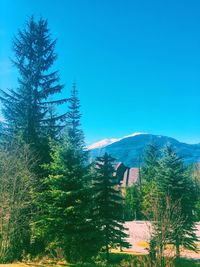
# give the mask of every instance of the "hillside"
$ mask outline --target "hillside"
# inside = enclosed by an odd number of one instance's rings
[[[157,135],[147,134],[138,134],[128,137],[126,137],[107,145],[93,149],[90,149],[90,156],[93,160],[97,156],[99,156],[106,152],[112,155],[118,161],[123,162],[126,166],[131,167],[138,167],[142,163],[142,159],[146,147],[149,143],[153,142],[161,148],[163,148],[166,144],[170,144],[174,147],[176,151],[179,156],[183,157],[186,164],[196,163],[200,161],[200,144],[188,144],[180,142],[175,139],[170,137]]]

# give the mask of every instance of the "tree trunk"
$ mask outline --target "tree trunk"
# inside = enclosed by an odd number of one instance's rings
[[[107,243],[106,246],[106,261],[109,262],[109,247]]]
[[[109,262],[109,245],[108,230],[108,225],[106,225],[105,232],[106,246],[106,261]]]
[[[179,258],[180,256],[180,247],[179,242],[180,241],[176,240],[176,258]]]

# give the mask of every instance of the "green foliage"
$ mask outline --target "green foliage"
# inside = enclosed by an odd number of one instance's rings
[[[61,104],[66,101],[65,99],[52,101],[49,98],[62,91],[63,85],[59,85],[59,80],[58,71],[52,71],[52,68],[57,56],[54,52],[56,41],[51,39],[51,36],[48,27],[47,21],[41,18],[36,22],[33,16],[26,22],[25,29],[19,30],[13,41],[13,46],[14,56],[13,63],[18,71],[18,86],[15,90],[11,89],[5,91],[1,90],[1,94],[0,98],[3,105],[2,112],[5,119],[5,128],[7,135],[11,140],[17,136],[20,136],[25,143],[30,144],[31,147],[38,156],[40,163],[48,162],[49,158],[48,151],[48,137],[56,138],[52,136],[54,131],[60,127],[60,120],[64,118],[66,114],[59,116],[54,113],[54,107]]]
[[[166,146],[161,157],[161,155],[154,146],[150,145],[147,149],[147,153],[145,157],[144,166],[141,171],[143,179],[143,182],[141,187],[142,191],[142,209],[146,218],[152,220],[154,225],[154,235],[152,238],[156,241],[159,251],[160,259],[163,260],[163,252],[167,243],[175,244],[176,249],[176,253],[178,257],[181,245],[188,249],[196,250],[196,244],[197,238],[195,234],[195,219],[194,215],[195,205],[198,206],[196,188],[191,176],[191,172],[189,168],[185,168],[182,159],[178,157],[171,146]]]
[[[136,220],[141,219],[142,216],[141,211],[141,203],[142,201],[140,189],[138,185],[133,185],[135,186],[127,187],[125,191],[124,208],[124,220],[127,221],[132,220]]]
[[[33,197],[32,193],[33,179],[34,178],[30,170],[33,158],[32,157],[28,146],[16,143],[13,143],[10,147],[0,151],[0,201],[1,205],[0,214],[0,263],[10,262],[17,260],[21,260],[24,252],[29,252],[30,236],[30,226],[29,224],[31,216],[31,205]]]
[[[187,259],[181,258],[177,258],[179,259],[175,259],[174,264],[175,267],[200,267],[200,261],[198,260]]]
[[[82,132],[79,128],[80,124],[79,103],[75,86],[73,86],[72,92],[72,96],[70,100],[70,109],[67,115],[68,121],[68,127],[62,138],[60,143],[53,142],[51,145],[51,154],[52,162],[47,166],[49,173],[48,177],[44,180],[44,191],[38,195],[38,204],[41,210],[43,211],[36,224],[36,233],[39,233],[47,242],[49,247],[53,242],[55,247],[59,247],[63,249],[66,259],[71,262],[84,261],[90,258],[98,252],[99,248],[98,242],[96,242],[96,234],[97,230],[96,226],[93,222],[90,211],[90,185],[88,168],[86,164],[87,153],[83,150],[83,137]]]
[[[81,117],[80,110],[80,101],[78,97],[78,93],[75,82],[74,84],[73,82],[71,93],[71,97],[68,100],[69,104],[68,109],[69,109],[67,113],[67,118],[68,134],[70,138],[71,143],[75,146],[77,146],[81,148],[84,148],[84,136],[82,131],[80,128],[80,121]],[[85,152],[84,152],[85,154],[87,153]]]
[[[199,223],[200,219],[200,199],[198,199],[197,203],[196,201],[195,210],[195,217],[196,221],[198,221]]]
[[[53,65],[57,56],[54,52],[56,41],[51,39],[51,35],[49,31],[47,21],[41,18],[37,22],[32,15],[27,21],[24,29],[18,31],[17,35],[13,38],[13,47],[14,57],[12,61],[18,72],[18,85],[16,89],[0,90],[0,98],[2,105],[2,111],[5,121],[1,125],[2,142],[4,147],[13,143],[19,140],[22,143],[28,144],[32,155],[34,154],[35,160],[29,167],[31,167],[31,172],[35,173],[35,178],[31,188],[32,192],[42,191],[41,181],[44,176],[44,171],[41,167],[41,165],[50,161],[49,145],[48,144],[49,137],[55,139],[62,124],[61,119],[65,119],[65,115],[58,116],[54,110],[55,106],[66,102],[66,99],[58,100],[54,100],[50,99],[63,89],[63,85],[59,85],[59,78],[58,71],[53,71]],[[20,215],[22,220],[17,227],[17,236],[22,236],[25,230],[22,227],[23,221],[27,223],[26,229],[29,233],[24,234],[26,241],[26,249],[20,241],[17,245],[20,249],[27,250],[30,246],[32,239],[30,235],[30,225],[34,222],[34,217],[36,213],[36,208],[34,200],[29,207],[29,210],[24,211],[24,215]],[[12,181],[16,180],[13,173]],[[32,213],[32,216],[28,216],[27,213]]]
[[[109,258],[109,248],[117,246],[121,248],[130,246],[125,240],[126,235],[125,230],[123,226],[123,201],[120,190],[114,183],[114,171],[115,171],[113,166],[114,160],[111,156],[106,153],[103,157],[98,157],[96,161],[96,175],[93,182],[94,206],[94,217],[96,218],[97,224],[101,232],[102,240],[102,245],[106,248],[107,261]]]
[[[140,172],[142,184],[141,184],[142,206],[142,212],[145,218],[149,220],[153,219],[153,210],[152,208],[157,200],[160,194],[158,187],[157,181],[158,179],[158,171],[160,156],[160,152],[158,148],[154,143],[150,143],[145,150],[144,159],[143,165]]]
[[[195,217],[196,221],[200,221],[200,164],[194,164],[196,165],[192,166],[192,176],[195,187],[197,202],[196,200],[195,211]]]
[[[154,143],[150,143],[147,147],[144,156],[143,165],[141,169],[141,174],[140,172],[142,184],[146,183],[144,182],[149,182],[153,180],[156,180],[157,170],[159,158],[159,150],[157,146]]]
[[[120,266],[160,266],[168,260],[164,255],[165,244],[170,243],[176,246],[177,257],[181,245],[189,249],[196,250],[195,219],[200,221],[200,184],[199,165],[194,171],[192,180],[190,171],[184,167],[183,162],[176,154],[170,146],[165,147],[163,157],[155,144],[150,144],[146,151],[143,164],[140,173],[140,186],[136,185],[125,189],[125,199],[122,198],[120,187],[114,183],[114,159],[108,154],[97,158],[94,169],[87,164],[88,154],[85,149],[83,132],[80,128],[80,103],[75,82],[72,88],[70,99],[51,100],[62,91],[64,85],[60,85],[58,71],[53,71],[53,65],[56,59],[55,47],[56,41],[51,39],[47,21],[41,18],[37,22],[32,16],[27,22],[25,28],[19,31],[13,42],[14,57],[13,62],[18,71],[18,87],[14,90],[0,90],[0,99],[3,105],[2,112],[6,122],[0,122],[0,132],[3,136],[0,154],[0,262],[9,262],[22,259],[23,255],[29,253],[34,256],[41,252],[55,252],[59,249],[64,255],[67,261],[76,263],[89,261],[103,248],[106,253],[102,263],[90,266],[100,266],[105,265],[109,258],[111,248],[117,247],[121,248],[130,246],[126,241],[126,234],[123,225],[124,220],[142,219],[141,210],[147,219],[152,219],[154,226],[154,232],[150,245],[150,257],[137,257],[111,254],[113,264]],[[55,107],[69,101],[68,111],[62,115],[57,115]],[[156,246],[160,251],[160,259],[156,258],[155,251]],[[179,260],[174,264],[180,264]]]
[[[153,209],[154,205],[159,198],[161,194],[161,193],[159,190],[158,185],[156,180],[152,180],[148,182],[147,182],[143,185],[142,186],[142,212],[144,216],[147,220],[152,220],[154,216],[154,211]]]
[[[175,204],[179,203],[179,211],[182,218],[181,222],[173,227],[170,238],[170,242],[176,246],[177,257],[179,254],[179,248],[181,244],[188,249],[196,250],[195,240],[197,242],[197,238],[195,234],[195,223],[194,212],[196,197],[194,184],[191,178],[188,173],[187,169],[184,167],[182,159],[177,156],[171,146],[167,146],[164,151],[164,155],[159,164],[158,183],[159,188],[162,193],[169,198],[170,202]],[[167,202],[164,200],[167,198],[163,198],[163,202],[160,209],[167,209]]]

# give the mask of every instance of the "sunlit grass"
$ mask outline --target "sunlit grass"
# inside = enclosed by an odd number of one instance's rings
[[[97,262],[81,264],[68,264],[64,262],[60,261],[61,262],[57,262],[53,260],[44,259],[39,262],[29,263],[28,264],[22,263],[4,264],[0,264],[0,267],[103,267],[108,266],[106,267],[111,267],[130,266],[126,264],[135,264],[131,266],[146,266],[147,255],[143,255],[135,252],[124,251],[120,251],[116,249],[111,251],[110,258],[110,264],[108,265],[105,264],[105,255],[101,254]],[[199,260],[195,261],[195,260],[180,259],[175,265],[175,267],[200,267],[200,262]],[[138,242],[140,246],[144,247],[145,246],[146,248],[147,243],[143,241],[139,242]]]
[[[137,245],[142,247],[145,248],[149,248],[149,243],[146,241],[140,241],[136,243]]]

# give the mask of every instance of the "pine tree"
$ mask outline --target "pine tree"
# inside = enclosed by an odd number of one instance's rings
[[[75,147],[77,146],[83,149],[84,147],[84,137],[83,132],[80,128],[80,121],[81,117],[80,110],[80,101],[78,97],[78,93],[75,81],[72,86],[71,95],[72,96],[68,99],[69,103],[69,110],[67,113],[67,123],[66,121],[68,128],[68,134],[72,143]],[[84,152],[84,154],[87,154],[87,152]]]
[[[96,241],[96,235],[97,229],[92,219],[89,208],[91,200],[90,197],[89,179],[88,168],[86,164],[87,154],[84,150],[84,145],[83,134],[80,128],[80,118],[81,116],[79,111],[80,105],[75,84],[74,83],[72,90],[72,94],[69,100],[70,106],[67,115],[67,129],[64,133],[60,143],[52,144],[52,148],[51,152],[52,162],[47,167],[49,170],[49,176],[45,179],[44,186],[47,189],[38,196],[38,204],[43,213],[39,218],[36,224],[36,228],[39,229],[40,234],[46,237],[49,245],[54,243],[54,246],[62,248],[68,261],[73,262],[84,261],[90,258],[97,253],[99,249],[98,244]]]
[[[125,220],[129,221],[132,220],[136,220],[141,219],[141,204],[142,200],[141,197],[141,193],[138,185],[134,185],[130,187],[128,187],[126,188],[125,193],[124,210],[125,216]]]
[[[15,56],[13,63],[18,71],[18,86],[15,90],[11,89],[5,91],[1,90],[1,94],[0,99],[3,105],[2,112],[6,122],[6,130],[11,139],[20,135],[25,143],[30,144],[35,153],[37,153],[42,159],[40,163],[47,162],[48,152],[48,134],[50,130],[49,128],[58,128],[61,126],[60,121],[65,118],[65,114],[59,116],[52,112],[52,108],[65,102],[66,102],[66,99],[58,100],[52,100],[52,98],[56,93],[60,93],[64,86],[59,84],[59,78],[58,71],[52,71],[52,68],[57,56],[54,51],[56,43],[56,40],[52,40],[47,21],[41,18],[36,22],[33,16],[26,22],[26,25],[24,29],[19,31],[15,37],[13,43],[13,48]]]
[[[141,189],[142,193],[142,203],[143,213],[148,220],[153,218],[154,215],[152,209],[154,203],[158,197],[159,193],[158,187],[157,184],[158,168],[159,164],[159,150],[156,144],[154,143],[150,143],[147,147],[144,156],[143,165],[141,169],[140,173],[142,180],[142,185]]]
[[[120,248],[129,246],[125,239],[127,237],[123,223],[123,201],[120,190],[113,182],[115,177],[113,175],[115,171],[113,166],[114,160],[111,156],[106,153],[101,157],[97,157],[96,166],[96,177],[94,177],[93,186],[94,202],[94,211],[98,226],[101,232],[102,239],[102,243],[105,248],[107,261],[109,260],[109,248],[112,247],[120,247]]]
[[[145,182],[149,182],[156,179],[157,170],[156,169],[158,165],[159,155],[159,150],[156,144],[152,143],[150,143],[147,147],[145,151],[144,159],[143,161],[143,165],[141,169],[141,173],[142,181]]]
[[[180,246],[183,245],[186,249],[196,250],[196,246],[195,243],[197,239],[195,232],[195,220],[194,216],[195,200],[195,194],[194,183],[189,175],[187,170],[184,166],[182,159],[178,157],[171,146],[167,146],[164,150],[164,156],[160,162],[159,167],[158,186],[163,195],[163,200],[167,197],[170,201],[172,205],[176,205],[178,203],[180,212],[179,216],[182,216],[182,225],[178,225],[174,227],[171,231],[169,238],[170,243],[174,244],[176,248],[176,252],[177,258],[180,254]],[[163,202],[161,209],[166,209],[168,204],[164,201]]]
[[[14,57],[13,64],[18,72],[18,85],[16,89],[0,90],[0,99],[2,103],[2,112],[5,120],[1,125],[1,132],[3,136],[3,146],[8,145],[12,151],[12,143],[18,140],[23,143],[28,144],[32,155],[34,155],[35,160],[31,168],[32,173],[36,174],[34,183],[32,185],[32,191],[42,191],[41,184],[44,176],[44,172],[41,165],[50,161],[48,139],[50,135],[54,140],[57,134],[56,130],[63,126],[61,120],[63,120],[66,114],[57,116],[54,111],[55,106],[66,102],[66,99],[58,100],[52,100],[53,97],[63,89],[63,85],[59,85],[59,78],[58,71],[53,71],[52,68],[57,56],[54,51],[56,43],[51,37],[48,27],[47,21],[41,18],[37,21],[32,16],[27,22],[25,27],[14,37],[13,44]],[[30,241],[30,224],[34,222],[36,210],[35,204],[33,201],[24,215],[24,216],[30,220],[27,224],[27,229],[25,238]],[[19,225],[19,235],[23,233]]]

